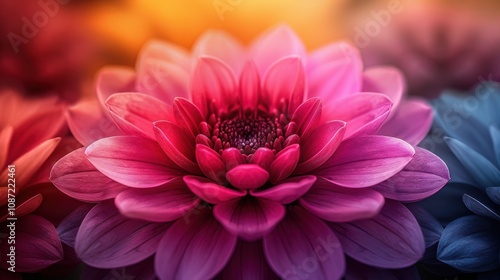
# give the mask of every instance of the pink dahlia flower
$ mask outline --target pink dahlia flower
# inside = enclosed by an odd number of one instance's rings
[[[386,10],[377,11],[380,15],[380,19],[372,18],[364,23],[358,23],[354,40],[362,49],[362,54],[367,65],[392,65],[401,69],[407,79],[410,94],[430,98],[435,98],[445,89],[469,90],[484,79],[500,81],[500,35],[497,30],[500,21],[496,18],[473,11],[436,4],[418,4],[403,3],[399,14],[391,14]],[[376,30],[373,26],[378,24],[380,29]]]
[[[38,272],[43,270],[48,273],[55,273],[61,269],[54,264],[63,264],[67,266],[71,262],[75,263],[76,259],[70,247],[64,246],[61,242],[56,228],[63,218],[81,203],[64,195],[50,183],[49,176],[52,165],[64,155],[80,146],[73,138],[63,137],[67,131],[64,117],[65,109],[55,98],[33,99],[23,99],[19,93],[3,89],[0,93],[0,226],[1,233],[0,240],[1,256],[0,279],[14,279],[22,277],[16,272]],[[15,246],[15,273],[8,271],[10,246]],[[7,218],[16,218],[15,225],[15,244],[10,241],[11,232],[7,226],[11,221]],[[15,171],[12,175],[9,169],[10,164],[15,166]],[[9,203],[14,203],[15,211],[10,211]]]
[[[99,203],[84,217],[76,236],[75,249],[79,257],[90,266],[117,271],[151,265],[153,256],[155,271],[147,277],[166,279],[278,279],[340,279],[346,272],[346,262],[370,271],[405,268],[417,262],[424,253],[424,238],[416,219],[402,203],[420,200],[439,190],[449,179],[447,168],[441,160],[430,152],[414,147],[427,133],[432,118],[430,108],[421,101],[401,101],[404,85],[400,73],[391,68],[374,68],[365,72],[357,50],[345,43],[335,43],[308,55],[299,39],[286,27],[278,27],[263,35],[246,49],[227,34],[211,31],[200,37],[191,54],[173,45],[156,42],[147,45],[141,53],[135,70],[122,68],[109,68],[101,72],[97,81],[97,92],[106,112],[87,103],[78,104],[69,114],[69,124],[74,134],[86,147],[76,150],[59,161],[52,170],[51,181],[63,192],[77,199]],[[379,131],[408,139],[412,144],[395,137],[377,135]],[[395,111],[397,104],[405,110]]]

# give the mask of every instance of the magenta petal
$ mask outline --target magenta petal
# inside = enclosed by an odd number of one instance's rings
[[[382,94],[372,93],[358,93],[336,101],[329,111],[323,114],[325,120],[341,120],[347,122],[347,129],[345,135],[345,139],[360,135],[367,135],[376,133],[380,129],[387,119],[392,107],[392,103],[389,98]]]
[[[265,258],[261,241],[254,242],[248,243],[250,242],[239,241],[233,254],[229,262],[222,273],[222,279],[257,280],[255,279],[276,280],[280,279],[270,268]]]
[[[116,125],[125,133],[141,136],[145,136],[155,140],[153,129],[153,122],[160,120],[165,120],[170,118],[170,114],[167,109],[168,105],[156,98],[140,93],[119,93],[111,95],[106,101],[106,104]]]
[[[122,215],[132,219],[140,219],[152,222],[166,222],[175,220],[196,207],[201,202],[189,189],[181,179],[174,181],[158,187],[145,189],[129,189],[119,194],[115,199],[115,204]]]
[[[287,212],[285,219],[276,227],[274,231],[267,235],[263,239],[264,251],[269,264],[273,269],[281,278],[290,279],[296,278],[301,279],[306,276],[310,279],[323,280],[340,279],[344,273],[345,267],[345,260],[341,245],[332,230],[322,221],[309,213],[300,207],[296,206]],[[296,270],[297,267],[303,268],[300,271]]]
[[[154,255],[138,263],[133,265],[110,269],[100,269],[89,266],[84,266],[80,274],[80,279],[105,280],[157,280],[154,270]]]
[[[229,66],[230,66],[234,73],[239,73],[245,60],[245,54],[243,46],[233,37],[229,34],[222,31],[207,30],[202,35],[194,45],[193,52],[195,58],[202,56],[211,56],[219,59]]]
[[[110,95],[117,93],[122,92],[130,92],[135,90],[135,84],[136,76],[135,72],[133,68],[125,67],[115,67],[105,67],[97,73],[96,85],[96,89],[99,100],[103,106]]]
[[[21,217],[15,224],[15,231],[16,233],[15,244],[8,244],[6,240],[0,244],[0,248],[2,248],[2,260],[5,261],[6,256],[10,251],[10,246],[15,246],[15,251],[16,259],[15,268],[16,272],[35,272],[47,267],[63,259],[63,248],[57,232],[53,224],[41,217],[33,215],[30,215]]]
[[[194,137],[178,126],[168,121],[158,121],[154,123],[154,129],[157,141],[163,150],[178,166],[191,173],[200,174],[199,168],[195,161],[196,158],[194,149],[195,145],[195,141]]]
[[[299,203],[310,212],[323,219],[334,222],[347,222],[362,219],[372,218],[380,212],[384,204],[384,197],[379,193],[373,190],[367,188],[359,189],[348,188],[337,186],[325,180],[319,179],[309,191],[299,199]]]
[[[63,193],[73,198],[84,201],[95,202],[106,200],[114,197],[122,191],[128,188],[106,176],[99,171],[90,163],[85,154],[85,148],[80,148],[70,153],[56,162],[51,172],[50,179],[55,186]]]
[[[130,187],[143,188],[155,187],[166,183],[178,177],[182,174],[165,154],[158,144],[151,140],[145,138],[130,136],[118,136],[101,139],[86,148],[85,152],[90,162],[102,173],[117,182]]]
[[[226,167],[227,172],[228,171],[236,167],[237,166],[246,162],[246,160],[239,150],[236,148],[228,148],[223,150],[222,155],[222,159]]]
[[[365,264],[382,268],[389,268],[394,269],[407,267],[417,262],[423,256],[425,249],[424,238],[417,221],[408,209],[400,203],[395,201],[387,200],[379,215],[371,219],[361,220],[349,223],[332,223],[328,225],[335,231],[341,243],[345,253],[354,259]]]
[[[398,108],[400,102],[404,93],[405,87],[405,83],[403,75],[397,68],[391,67],[371,67],[363,72],[363,86],[362,91],[367,92],[373,92],[382,93],[388,96],[391,101],[392,101],[394,108]]]
[[[260,76],[253,61],[249,61],[245,66],[241,75],[240,82],[240,100],[243,111],[245,112],[249,109],[256,110],[259,99],[259,93],[261,92],[260,85]]]
[[[284,58],[273,64],[266,73],[263,80],[263,91],[268,100],[268,104],[273,108],[282,109],[280,102],[284,101],[288,103],[286,114],[293,114],[296,109],[304,102],[306,85],[306,79],[302,62],[299,57],[294,56]]]
[[[413,99],[415,100],[404,100],[394,112],[390,119],[386,122],[378,132],[378,134],[383,135],[390,136],[402,139],[413,145],[416,145],[420,143],[428,133],[431,127],[433,119],[433,112],[431,106],[424,101]]]
[[[202,210],[197,210],[187,219],[180,219],[169,228],[161,240],[155,258],[155,270],[160,279],[165,280],[198,280],[211,279],[217,275],[224,267],[229,260],[236,246],[237,237],[227,232],[213,217],[210,210],[206,208]]]
[[[170,223],[151,223],[139,220],[127,218],[121,215],[114,205],[113,201],[106,201],[98,204],[87,214],[81,225],[76,238],[75,250],[79,258],[87,264],[99,268],[114,268],[134,264],[141,261],[154,254],[164,233],[170,225]]]
[[[251,55],[254,59],[261,75],[266,72],[271,64],[285,57],[293,55],[301,57],[305,56],[306,50],[299,38],[290,28],[285,25],[281,25],[268,31],[255,40],[251,47]]]
[[[296,174],[303,174],[315,169],[323,164],[333,155],[343,139],[344,134],[346,130],[346,123],[341,121],[331,121],[321,125],[314,130],[308,139],[307,139],[302,143],[299,162],[294,172]]]
[[[203,121],[203,117],[196,106],[188,100],[183,98],[175,98],[174,100],[173,109],[174,115],[179,126],[189,130],[194,137],[199,133],[198,126]]]
[[[306,139],[309,135],[317,126],[321,118],[322,107],[322,103],[320,98],[311,98],[306,101],[299,106],[292,115],[291,122],[295,122],[297,125],[297,129],[296,134],[300,135],[301,138]]]
[[[353,138],[343,141],[334,154],[315,174],[323,177],[335,184],[346,187],[359,188],[372,186],[388,179],[403,169],[412,159],[415,152],[414,148],[407,143],[399,139],[390,137],[373,135]]]
[[[209,103],[214,102],[214,105],[223,109],[235,103],[238,95],[236,94],[238,89],[236,77],[230,68],[221,61],[217,59],[209,57],[200,57],[196,66],[192,78],[194,82],[192,84],[192,96],[193,102],[200,110],[202,114],[206,114],[209,107]]]
[[[284,149],[277,154],[269,169],[270,179],[269,179],[271,183],[275,184],[291,175],[295,168],[298,162],[300,155],[300,148],[298,144],[293,145],[289,146]]]
[[[212,149],[200,144],[196,145],[196,157],[198,164],[204,175],[218,183],[222,185],[227,185],[226,174],[226,169],[225,165],[222,160],[222,157]]]
[[[250,160],[249,163],[258,165],[268,171],[270,167],[275,158],[274,154],[271,149],[263,148],[259,148],[253,155]]]
[[[76,236],[80,226],[83,220],[88,213],[94,206],[93,204],[83,204],[77,208],[61,221],[57,228],[58,234],[62,242],[71,247],[75,247]]]
[[[300,177],[295,177],[282,181],[277,185],[265,190],[261,191],[255,190],[250,192],[251,195],[258,198],[271,200],[278,202],[282,204],[287,204],[291,203],[299,198],[303,195],[309,190],[316,180],[316,176],[298,176]]]
[[[397,174],[385,181],[372,187],[387,198],[405,202],[414,202],[428,197],[440,190],[450,179],[450,175],[446,164],[437,156],[426,150],[419,147],[415,147],[416,152],[413,159]]]
[[[241,164],[227,172],[226,177],[230,184],[235,187],[244,190],[250,190],[255,189],[260,187],[266,183],[269,177],[269,173],[265,170],[259,166],[254,164]]]
[[[238,190],[233,190],[215,183],[207,178],[194,176],[184,176],[183,179],[191,191],[195,194],[200,198],[205,201],[212,204],[217,204],[234,199],[240,198],[246,195],[246,191]]]
[[[214,208],[214,216],[228,231],[247,241],[254,241],[262,237],[268,233],[282,220],[285,215],[285,207],[280,203],[268,200],[249,197],[246,197],[239,200],[234,200],[218,204]]]

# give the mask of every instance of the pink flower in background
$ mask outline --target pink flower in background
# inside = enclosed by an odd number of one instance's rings
[[[60,268],[51,265],[61,262],[66,266],[77,261],[69,247],[62,245],[56,227],[66,215],[81,203],[64,195],[50,183],[49,176],[52,165],[65,154],[80,146],[73,138],[63,137],[67,131],[64,116],[65,110],[64,106],[58,103],[56,98],[30,99],[23,98],[19,93],[9,90],[1,90],[0,95],[0,226],[2,235],[0,239],[1,255],[0,274],[2,279],[9,279],[21,276],[7,271],[8,264],[7,259],[11,244],[6,241],[11,232],[7,232],[8,217],[18,217],[15,228],[16,238],[16,272],[37,272],[52,266],[52,270],[46,272],[54,272]],[[11,215],[8,206],[8,198],[12,199],[15,195],[15,215]],[[14,175],[9,176],[8,165],[15,165]],[[10,184],[14,183],[15,187]]]
[[[76,101],[81,94],[82,81],[89,66],[89,59],[93,49],[91,41],[86,36],[81,24],[78,13],[59,3],[65,1],[47,0],[21,0],[19,1],[2,1],[2,8],[0,14],[0,87],[14,87],[28,95],[57,95],[64,100],[71,102]]]
[[[406,2],[402,7],[402,12],[383,19],[385,23],[376,34],[363,28],[363,24],[359,25],[364,35],[358,33],[355,38],[359,44],[363,44],[362,55],[367,65],[392,65],[401,69],[407,79],[410,94],[430,98],[436,98],[444,89],[452,89],[467,90],[484,80],[493,80],[500,81],[500,35],[496,29],[500,23],[497,18],[482,14],[476,11],[466,10],[454,7],[431,4],[408,5]]]
[[[69,125],[76,138],[86,146],[71,153],[55,164],[50,179],[65,194],[80,200],[99,203],[85,216],[76,236],[75,249],[79,257],[90,266],[116,271],[134,265],[149,265],[154,254],[155,271],[147,277],[166,279],[275,279],[307,276],[311,279],[340,279],[346,272],[346,260],[370,271],[371,267],[397,269],[411,266],[424,254],[424,239],[418,223],[402,202],[412,202],[425,198],[439,190],[449,179],[447,168],[441,160],[430,152],[414,146],[425,136],[432,120],[430,108],[421,101],[402,99],[404,84],[400,73],[392,68],[375,68],[364,71],[357,50],[345,43],[332,44],[309,54],[292,31],[282,26],[263,34],[249,48],[245,48],[225,33],[214,31],[205,33],[195,45],[192,54],[167,43],[151,42],[141,52],[135,69],[107,68],[97,78],[97,92],[104,111],[88,102],[79,104],[69,111]]]

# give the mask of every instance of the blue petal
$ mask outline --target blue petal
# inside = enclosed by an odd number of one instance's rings
[[[485,195],[481,196],[471,196],[467,194],[463,194],[463,201],[467,208],[471,211],[478,215],[491,218],[496,220],[500,223],[500,211],[498,206],[490,201]]]
[[[423,232],[426,246],[428,248],[437,243],[441,237],[442,231],[443,231],[443,227],[438,220],[427,211],[423,208],[416,204],[406,204],[407,208],[410,210],[417,220]]]
[[[462,142],[458,140],[451,138],[446,137],[445,140],[447,144],[455,155],[460,161],[468,170],[475,180],[481,187],[485,188],[489,186],[494,186],[500,182],[500,170],[496,167],[487,159],[477,152],[473,150],[466,145]]]
[[[499,258],[500,244],[500,224],[491,219],[479,216],[466,216],[452,222],[444,229],[440,243],[439,243],[437,255],[439,260],[456,268],[468,272],[483,272],[500,268]]]
[[[473,186],[467,184],[449,183],[442,189],[432,196],[424,200],[417,203],[419,205],[423,207],[432,215],[439,220],[442,225],[446,225],[452,221],[466,215],[470,215],[471,213],[464,204],[462,198],[465,193],[470,193],[468,194],[479,192],[479,190]]]
[[[486,189],[486,193],[491,200],[497,204],[500,205],[500,187],[494,186],[496,187],[489,187]]]
[[[495,156],[496,160],[497,166],[500,166],[500,131],[496,125],[492,125],[489,127],[490,133],[490,135],[493,143]]]

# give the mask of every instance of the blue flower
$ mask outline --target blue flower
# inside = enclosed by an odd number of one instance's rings
[[[461,95],[457,92],[447,92],[432,103],[436,113],[432,131],[420,145],[437,154],[446,162],[450,170],[451,181],[435,195],[419,203],[423,207],[437,219],[444,228],[437,244],[437,260],[464,272],[482,273],[479,279],[499,279],[500,275],[500,85],[486,82],[476,88],[473,95]],[[433,233],[440,232],[440,229],[433,229]]]

